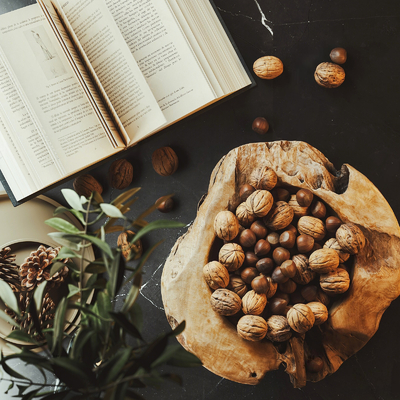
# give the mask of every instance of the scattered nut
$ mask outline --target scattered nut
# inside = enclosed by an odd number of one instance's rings
[[[254,221],[255,220],[255,216],[249,212],[245,202],[242,202],[236,209],[236,216],[239,222],[243,227],[247,227],[251,225]]]
[[[277,77],[282,74],[283,70],[283,65],[282,61],[278,58],[274,56],[265,56],[256,60],[253,65],[253,71],[259,78],[264,79],[273,79]]]
[[[325,274],[320,275],[320,285],[323,291],[328,294],[333,295],[344,293],[348,290],[350,283],[350,278],[348,272],[344,269],[338,267],[335,271]]]
[[[240,277],[236,275],[232,275],[226,288],[234,292],[240,297],[242,298],[246,293],[248,289],[246,284]]]
[[[73,184],[74,190],[79,194],[77,195],[83,196],[87,198],[89,198],[92,192],[96,192],[100,194],[103,192],[103,189],[99,182],[91,175],[87,174],[79,176],[74,180]]]
[[[344,252],[335,238],[331,238],[325,243],[323,247],[326,248],[330,248],[336,251],[338,254],[340,261],[340,263],[344,263],[345,262],[349,259],[350,255],[349,253]]]
[[[135,234],[132,230],[128,230],[121,233],[118,237],[117,242],[117,246],[121,248],[122,253],[123,257],[127,260],[131,260],[131,259],[135,260],[141,257],[143,252],[143,248],[142,243],[140,239],[135,242],[134,244],[129,243],[132,241]]]
[[[306,234],[313,237],[317,241],[321,240],[325,237],[326,233],[325,227],[323,222],[319,219],[314,217],[308,216],[304,216],[299,219],[298,224],[298,230],[300,234]]]
[[[172,197],[168,198],[159,204],[157,208],[158,210],[159,211],[163,213],[167,213],[171,211],[172,210],[174,206],[174,202],[172,198],[170,198]],[[160,197],[156,202],[161,199]]]
[[[172,148],[168,147],[163,147],[154,151],[152,155],[152,164],[154,169],[159,175],[164,176],[168,176],[173,174],[177,170],[178,166],[178,158],[176,154]]]
[[[265,118],[261,117],[258,117],[253,121],[252,126],[252,130],[259,134],[263,134],[267,133],[269,129],[269,125],[267,120]]]
[[[268,229],[275,230],[280,230],[286,228],[292,221],[294,217],[294,212],[292,207],[287,203],[283,201],[279,201],[274,203],[271,209],[271,211],[263,220]]]
[[[344,82],[345,78],[345,71],[339,65],[327,62],[323,62],[317,66],[314,76],[315,79],[318,84],[326,88],[335,88],[339,86]]]
[[[331,60],[335,63],[339,64],[343,64],[346,62],[347,58],[347,51],[343,48],[338,47],[331,50],[330,55]]]
[[[108,176],[110,183],[112,187],[121,190],[127,188],[131,184],[133,177],[133,167],[131,163],[125,159],[121,159],[114,161],[111,165],[109,169]]]
[[[244,339],[251,341],[259,341],[263,339],[266,335],[268,330],[268,326],[266,321],[262,317],[251,315],[243,315],[238,322],[237,327],[237,331],[239,335]]]

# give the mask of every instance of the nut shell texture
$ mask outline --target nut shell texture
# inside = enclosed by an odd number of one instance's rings
[[[269,191],[265,190],[257,190],[251,194],[246,201],[246,207],[250,214],[260,218],[266,216],[271,209],[273,204],[273,196]]]
[[[267,298],[265,294],[258,294],[253,290],[249,290],[244,296],[242,300],[242,309],[245,314],[258,315],[262,314],[267,303]]]
[[[227,270],[231,272],[235,271],[242,266],[243,262],[244,262],[245,256],[244,252],[240,245],[233,243],[227,243],[220,248],[219,255],[219,262],[226,267]]]
[[[264,219],[264,221],[267,227],[272,230],[280,230],[286,228],[292,221],[294,217],[294,212],[292,208],[286,202],[282,201],[277,201],[272,208],[272,212]]]
[[[266,335],[268,330],[268,326],[266,321],[262,317],[251,315],[245,315],[239,319],[237,327],[237,331],[240,337],[247,340],[252,341],[259,341],[263,339]]]
[[[315,320],[314,315],[312,311],[308,306],[304,304],[298,303],[293,306],[288,312],[287,315],[288,322],[291,328],[298,333],[302,334],[306,332],[311,329],[314,324]]]
[[[241,298],[235,293],[227,289],[217,289],[211,296],[210,302],[212,309],[221,315],[228,316],[236,314],[240,310],[241,306]]]
[[[220,263],[216,261],[212,261],[207,264],[203,267],[203,274],[204,278],[209,286],[213,289],[224,288],[228,285],[229,281],[229,274],[226,268]]]
[[[245,227],[249,227],[254,221],[255,220],[255,216],[249,212],[249,211],[246,206],[246,202],[242,202],[236,209],[236,216],[240,224]]]
[[[85,174],[76,178],[73,183],[74,190],[81,196],[88,198],[90,197],[91,193],[95,191],[99,193],[100,195],[103,191],[103,189],[99,182],[91,175],[87,174]]]
[[[352,223],[347,223],[340,226],[336,232],[336,238],[340,247],[345,251],[353,255],[357,254],[364,248],[365,244],[365,237],[363,233],[360,228],[356,225]]]
[[[318,84],[326,88],[335,88],[339,86],[344,82],[345,78],[345,72],[343,68],[336,64],[327,62],[323,62],[317,66],[314,76],[315,79]]]
[[[320,285],[323,291],[329,295],[341,294],[347,291],[350,285],[350,278],[348,273],[345,269],[339,268],[336,271],[320,275]]]
[[[293,261],[295,265],[297,270],[295,276],[292,278],[294,282],[304,285],[309,283],[309,282],[315,278],[316,274],[314,271],[309,268],[309,262],[308,258],[304,255],[303,254],[299,254],[292,257],[292,261]]]
[[[163,147],[154,151],[152,155],[152,164],[154,169],[159,175],[164,176],[168,176],[173,174],[177,170],[178,166],[178,158],[176,154],[172,148],[168,147]]]
[[[283,316],[279,315],[272,315],[267,321],[268,329],[267,336],[271,341],[278,342],[282,342],[288,340],[292,335],[292,334],[287,318]]]
[[[277,182],[277,176],[274,170],[270,168],[265,166],[265,167],[258,168],[251,173],[249,180],[249,184],[258,190],[272,190],[276,186]]]
[[[298,230],[299,234],[306,234],[313,237],[317,241],[322,240],[326,234],[326,230],[323,222],[319,219],[314,217],[308,216],[304,216],[299,219],[298,224]]]
[[[319,325],[325,322],[328,318],[328,310],[326,306],[323,303],[319,302],[311,302],[307,303],[307,305],[311,310],[313,312],[315,319],[314,325]]]
[[[128,161],[124,159],[120,159],[113,162],[110,167],[109,172],[109,180],[112,187],[121,190],[127,188],[131,184],[133,177],[133,168],[132,164]]]
[[[334,250],[338,253],[340,261],[340,263],[344,263],[345,262],[349,259],[350,255],[350,254],[344,251],[343,250],[335,238],[331,238],[325,243],[323,247],[326,248],[330,248]]]
[[[214,222],[214,228],[217,235],[220,239],[227,240],[231,240],[235,238],[239,232],[239,223],[236,217],[232,212],[228,211],[220,211],[216,216]]]
[[[318,273],[322,274],[334,271],[339,265],[340,261],[338,253],[333,249],[326,248],[322,248],[315,251],[310,255],[309,260],[309,268]]]
[[[283,70],[283,65],[282,61],[278,58],[273,56],[265,56],[256,60],[253,65],[253,71],[259,78],[264,79],[273,79],[277,77],[282,74]]]

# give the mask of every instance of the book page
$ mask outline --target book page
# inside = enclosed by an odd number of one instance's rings
[[[57,3],[64,13],[85,54],[118,116],[132,141],[136,142],[165,123],[165,119],[152,93],[121,35],[103,0],[65,0]]]
[[[114,152],[84,93],[41,11],[38,5],[32,5],[5,15],[0,16],[0,44],[13,74],[18,82],[20,90],[38,129],[39,137],[45,145],[47,152],[45,157],[49,157],[49,164],[54,163],[59,171],[58,176],[55,172],[51,174],[46,169],[46,175],[52,175],[48,180],[55,182],[60,178],[106,157]],[[19,141],[26,147],[31,138],[27,135]],[[41,157],[44,153],[40,152],[36,157]],[[49,184],[46,179],[45,185]]]
[[[215,100],[217,96],[186,39],[170,8],[165,0],[105,0],[123,36],[157,100],[169,124]]]

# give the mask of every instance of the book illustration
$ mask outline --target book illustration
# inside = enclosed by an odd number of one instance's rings
[[[55,79],[65,74],[66,70],[56,52],[43,26],[39,26],[32,29],[30,29],[24,32],[26,38],[47,79],[50,80]]]

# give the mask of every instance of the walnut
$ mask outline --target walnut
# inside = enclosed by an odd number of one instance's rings
[[[231,275],[230,278],[229,282],[226,288],[234,292],[240,297],[242,298],[246,293],[248,289],[246,283],[242,280],[240,276],[235,275]]]
[[[233,243],[225,243],[221,248],[219,252],[219,262],[225,266],[227,270],[231,272],[235,271],[242,266],[243,262],[244,262],[245,256],[244,252],[242,248],[239,244]]]
[[[266,216],[271,209],[273,204],[273,196],[269,191],[265,190],[257,190],[251,194],[246,201],[246,206],[250,214],[252,214],[256,217],[262,217]]]
[[[347,223],[340,226],[336,232],[336,238],[340,247],[345,251],[353,255],[357,254],[364,248],[366,241],[364,234],[358,226],[352,223]]]
[[[296,283],[304,285],[309,283],[309,282],[315,278],[316,274],[315,272],[308,268],[309,264],[309,260],[306,256],[302,254],[299,254],[292,257],[292,261],[293,261],[295,265],[297,270],[295,276],[292,278]]]
[[[232,212],[228,211],[220,211],[216,216],[214,222],[214,228],[216,233],[219,238],[224,240],[228,240],[228,241],[233,239],[238,235],[239,231],[239,223],[236,217]]]
[[[276,186],[277,182],[277,176],[274,170],[266,166],[255,169],[251,174],[249,180],[249,184],[258,190],[266,190],[270,191]]]
[[[246,202],[242,202],[236,209],[236,216],[239,222],[242,226],[247,227],[251,225],[254,221],[255,220],[255,216],[249,212],[249,211],[246,206]]]
[[[236,314],[240,310],[242,301],[240,297],[235,293],[227,289],[220,288],[220,289],[215,290],[211,296],[210,302],[213,310],[218,313],[225,316],[230,316]]]
[[[336,64],[328,62],[323,62],[318,65],[315,71],[314,76],[315,79],[318,84],[326,88],[335,88],[339,86],[344,82],[345,78],[345,72],[343,68]]]
[[[317,302],[310,302],[306,304],[310,308],[314,315],[315,319],[314,325],[319,325],[325,322],[328,318],[328,312],[327,308],[323,303],[319,302],[315,301]]]
[[[216,261],[211,261],[203,267],[203,276],[209,287],[213,289],[224,288],[228,285],[229,281],[229,274],[225,266],[220,263]]]
[[[288,322],[291,328],[298,333],[302,334],[306,332],[311,329],[314,324],[315,320],[314,314],[310,308],[306,304],[298,303],[288,310],[287,317]]]
[[[334,271],[326,274],[322,274],[320,277],[320,286],[324,292],[330,295],[334,295],[343,293],[347,291],[350,285],[350,278],[348,273],[345,269],[339,268]]]
[[[91,175],[87,174],[79,176],[74,180],[73,184],[74,190],[81,196],[85,196],[83,197],[89,198],[92,192],[96,192],[100,194],[103,192],[103,189],[99,182]]]
[[[317,241],[322,240],[326,234],[326,230],[323,222],[319,219],[314,217],[308,216],[304,216],[299,219],[297,227],[299,234],[306,234],[313,237]]]
[[[143,251],[143,247],[142,243],[140,239],[135,242],[136,243],[131,243],[135,234],[133,231],[128,230],[121,233],[118,237],[117,242],[117,246],[121,248],[122,253],[123,257],[127,260],[135,260],[141,257]]]
[[[293,209],[286,202],[282,201],[277,201],[273,206],[271,211],[263,220],[265,224],[269,229],[274,230],[280,230],[285,228],[292,222],[294,215]]]
[[[262,314],[263,311],[267,303],[267,298],[265,294],[258,294],[253,290],[249,290],[244,296],[242,300],[242,309],[245,314],[258,315]]]
[[[108,176],[110,183],[112,187],[121,190],[127,188],[131,184],[133,177],[133,168],[132,164],[128,161],[124,159],[120,159],[113,162],[109,169]]]
[[[307,215],[309,211],[309,207],[300,206],[300,205],[297,200],[296,194],[292,194],[288,203],[292,208],[294,212],[294,216],[298,218],[302,217]]]
[[[338,253],[333,249],[327,248],[323,248],[315,251],[310,255],[309,260],[309,268],[315,272],[319,274],[324,274],[336,270],[339,265],[340,261]]]
[[[159,175],[164,176],[168,176],[173,174],[177,170],[178,166],[178,158],[176,154],[172,148],[168,147],[163,147],[154,151],[152,155],[152,164],[154,169]]]
[[[292,335],[292,334],[287,318],[283,316],[279,315],[272,315],[267,321],[268,329],[267,336],[271,341],[278,342],[283,342],[289,339]]]
[[[339,244],[335,238],[331,238],[325,243],[323,247],[326,248],[330,248],[335,250],[338,254],[340,261],[340,263],[344,263],[345,262],[349,259],[350,255],[349,253],[343,251],[342,247]]]
[[[237,331],[240,337],[247,340],[252,341],[259,341],[263,339],[266,335],[268,330],[268,326],[266,321],[262,317],[251,315],[243,315],[238,322],[237,327]]]
[[[254,62],[253,67],[254,72],[259,78],[264,79],[273,79],[277,77],[282,74],[283,70],[283,65],[282,61],[278,58],[274,56],[264,56],[259,58]]]

